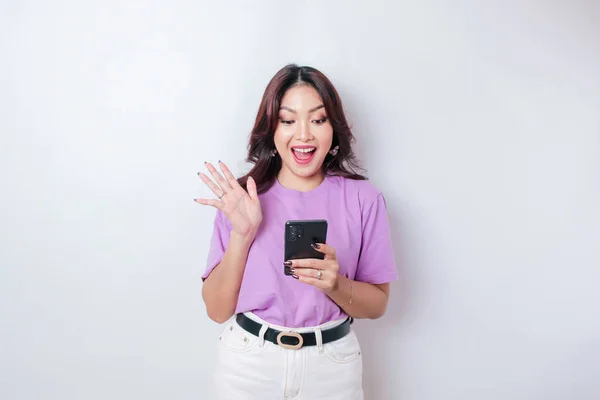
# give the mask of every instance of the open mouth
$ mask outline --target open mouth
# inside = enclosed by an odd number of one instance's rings
[[[308,164],[313,158],[316,152],[316,147],[312,146],[296,146],[292,148],[292,152],[294,156],[295,161],[300,164]]]

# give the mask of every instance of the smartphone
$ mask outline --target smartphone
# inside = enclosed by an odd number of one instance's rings
[[[311,245],[315,243],[326,243],[328,224],[326,220],[291,220],[286,222],[285,227],[285,232],[284,261],[298,259],[311,258],[324,259],[325,255],[314,249]],[[288,267],[284,266],[284,271],[285,275],[292,275]]]

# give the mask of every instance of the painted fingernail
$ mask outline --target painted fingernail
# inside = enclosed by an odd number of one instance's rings
[[[293,278],[298,280],[299,278],[299,276],[295,274],[292,275]]]
[[[286,261],[282,264],[285,266],[292,266],[292,262],[290,261]]]
[[[291,274],[295,274],[295,269],[294,268],[290,268],[289,271]]]
[[[316,249],[320,249],[321,246],[318,244],[314,243],[310,245],[312,246],[312,247]]]

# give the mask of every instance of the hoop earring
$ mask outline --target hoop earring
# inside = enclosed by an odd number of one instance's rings
[[[339,150],[339,146],[335,146],[334,148],[329,151],[329,154],[332,156],[336,156]]]

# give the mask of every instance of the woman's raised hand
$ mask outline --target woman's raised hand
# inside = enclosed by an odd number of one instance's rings
[[[223,174],[222,176],[213,165],[209,163],[205,163],[208,170],[214,179],[214,183],[205,173],[197,173],[202,180],[217,197],[217,199],[195,199],[196,202],[205,205],[209,205],[221,210],[232,226],[232,230],[234,233],[246,236],[256,234],[259,226],[262,221],[262,213],[255,181],[250,177],[248,177],[247,184],[247,191],[242,188],[225,164],[219,161],[219,166]]]

